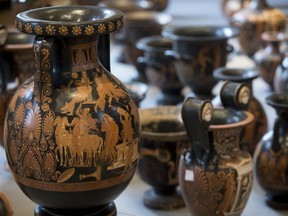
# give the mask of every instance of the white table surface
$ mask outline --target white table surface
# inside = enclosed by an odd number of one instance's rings
[[[217,25],[225,24],[226,20],[221,13],[219,0],[170,0],[169,7],[164,11],[173,15],[173,24],[182,25],[188,24],[195,25]],[[188,216],[190,214],[186,208],[173,211],[157,211],[146,208],[142,202],[143,192],[151,187],[143,182],[136,174],[127,188],[115,201],[117,207],[118,215],[145,216]],[[36,205],[25,196],[16,184],[10,172],[5,165],[5,156],[3,148],[0,147],[0,191],[6,194],[12,206],[15,216],[29,216],[33,215],[34,207]],[[270,208],[265,205],[265,193],[258,185],[256,179],[254,179],[253,189],[246,207],[242,215],[245,216],[273,216],[288,215],[288,211],[277,211]],[[124,81],[129,81],[136,75],[135,68],[131,65],[117,63],[115,59],[119,54],[120,48],[112,44],[111,49],[111,72]],[[255,97],[258,98],[265,108],[267,114],[269,112],[269,129],[271,129],[276,115],[273,109],[265,104],[265,97],[272,93],[268,86],[261,78],[257,78],[253,84]],[[226,66],[245,67],[254,67],[254,63],[247,57],[243,55],[231,56]],[[141,108],[157,106],[154,99],[159,92],[157,87],[150,86],[147,96],[141,104]],[[237,46],[237,40],[235,39],[230,42]],[[220,83],[215,89],[214,92],[218,91]],[[189,90],[186,89],[189,96]]]

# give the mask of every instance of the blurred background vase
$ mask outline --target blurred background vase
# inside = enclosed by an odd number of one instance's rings
[[[175,58],[171,56],[166,54],[166,52],[172,49],[172,41],[169,39],[162,36],[150,36],[138,40],[136,44],[137,48],[144,51],[144,56],[139,57],[138,60],[139,64],[144,64],[145,72],[149,83],[154,86],[160,89],[162,94],[158,95],[156,100],[158,104],[165,105],[174,105],[179,103],[183,101],[184,97],[181,92],[184,86],[179,80],[175,68]]]
[[[232,46],[228,44],[228,39],[237,36],[238,32],[238,29],[228,26],[167,26],[162,32],[163,36],[173,40],[171,53],[176,59],[176,72],[179,79],[182,84],[189,87],[195,95],[196,97],[203,98],[212,98],[213,96],[211,91],[217,83],[213,76],[213,70],[219,67],[226,65],[228,54],[233,50]]]
[[[284,57],[276,69],[275,75],[274,76],[273,85],[274,89],[273,89],[275,93],[283,93],[287,94],[288,92],[288,52],[284,53]]]
[[[251,4],[247,7],[235,13],[229,20],[230,24],[240,29],[239,42],[243,52],[250,57],[254,55],[256,51],[262,48],[261,44],[262,44],[261,36],[264,31],[276,31],[285,32],[286,26],[286,16],[284,12],[279,9],[269,6],[266,0],[252,0]]]
[[[253,57],[260,75],[264,81],[268,84],[271,89],[274,90],[274,79],[277,67],[279,66],[282,61],[284,57],[284,54],[280,51],[280,47],[285,40],[287,40],[287,37],[285,33],[281,32],[269,31],[270,32],[266,32],[262,33],[261,38],[265,45],[263,48],[257,51],[256,52]]]
[[[137,72],[137,76],[135,80],[144,82],[148,82],[145,72],[145,67],[143,67],[143,64],[138,64],[137,58],[144,55],[144,51],[137,48],[135,43],[140,39],[145,37],[157,35],[161,35],[161,32],[164,26],[171,22],[172,16],[166,13],[153,11],[139,11],[137,12],[132,12],[126,13],[126,23],[124,27],[124,50],[125,58],[128,63],[132,64],[135,68]]]
[[[225,17],[229,18],[235,13],[240,10],[245,8],[248,7],[252,0],[222,0],[220,1],[221,9]]]
[[[221,81],[227,80],[232,82],[241,83],[245,83],[249,89],[251,95],[249,100],[246,106],[235,108],[241,110],[246,110],[254,115],[254,120],[248,125],[245,128],[241,142],[241,148],[246,150],[253,156],[255,149],[257,144],[263,136],[267,131],[268,126],[268,122],[266,114],[264,108],[258,99],[254,97],[253,90],[253,80],[259,76],[258,70],[253,69],[231,68],[225,67],[219,67],[212,73],[216,80],[223,80]],[[234,93],[230,88],[228,83],[224,83],[221,89],[220,94],[220,100],[224,102],[223,98],[232,97]],[[222,105],[226,106],[225,104]]]
[[[142,128],[141,149],[141,156],[138,165],[137,170],[142,180],[146,182],[151,188],[144,192],[143,203],[149,208],[161,210],[171,210],[180,208],[185,206],[181,193],[178,188],[179,183],[178,180],[178,167],[180,156],[183,150],[188,147],[188,140],[183,123],[179,118],[181,110],[181,108],[176,106],[159,106],[152,108],[143,108],[139,110]]]
[[[275,109],[277,115],[274,122],[274,126],[261,140],[258,144],[255,153],[254,157],[255,163],[255,172],[258,182],[261,187],[267,194],[266,204],[271,207],[277,209],[288,209],[288,203],[287,205],[288,195],[288,178],[287,174],[288,164],[288,157],[287,153],[288,149],[287,144],[288,130],[287,132],[288,122],[288,95],[284,94],[274,93],[266,98],[267,104],[271,106]]]

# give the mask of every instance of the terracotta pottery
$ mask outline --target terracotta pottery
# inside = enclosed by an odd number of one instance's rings
[[[145,74],[145,67],[137,62],[138,57],[143,56],[144,54],[143,50],[139,50],[136,46],[136,42],[140,39],[149,36],[160,35],[162,30],[164,26],[171,22],[172,18],[171,15],[165,13],[152,11],[138,11],[134,12],[130,12],[125,14],[126,20],[126,24],[124,28],[124,50],[125,58],[127,62],[135,66],[137,70],[137,76],[135,80],[144,82],[148,82],[147,78]]]
[[[184,149],[188,147],[188,140],[186,132],[182,122],[179,119],[181,108],[174,106],[156,106],[158,107],[150,108],[140,109],[140,114],[142,129],[142,142],[141,157],[138,164],[138,171],[142,180],[149,184],[152,188],[144,192],[144,205],[153,209],[170,210],[184,207],[184,202],[181,193],[177,190],[178,182],[178,167],[180,155]]]
[[[253,80],[259,76],[258,71],[253,69],[230,68],[224,67],[220,67],[213,72],[213,76],[218,80],[227,80],[238,83],[245,83],[249,89],[250,94],[251,93],[249,101],[245,107],[237,105],[227,104],[226,100],[234,101],[230,98],[234,97],[234,93],[231,89],[231,84],[227,83],[222,86],[220,94],[221,101],[224,101],[224,106],[232,106],[236,109],[245,110],[253,114],[255,119],[250,124],[245,127],[244,133],[242,139],[241,147],[249,151],[252,156],[253,156],[256,145],[267,131],[268,126],[268,122],[266,114],[264,109],[262,105],[258,99],[253,95]]]
[[[137,106],[126,88],[113,74],[106,70],[110,65],[103,65],[100,57],[109,59],[109,44],[104,48],[102,40],[104,36],[119,29],[123,26],[124,16],[119,10],[90,6],[61,6],[34,9],[23,12],[16,16],[16,25],[19,31],[36,35],[33,48],[35,62],[34,76],[26,81],[19,87],[11,101],[7,111],[4,132],[5,137],[4,144],[8,162],[17,184],[28,197],[37,204],[35,211],[35,216],[54,215],[116,215],[116,208],[113,201],[127,187],[135,172],[139,154],[138,145],[141,131]]]
[[[0,192],[0,215],[3,216],[12,216],[13,214],[13,210],[12,210],[10,202],[5,194]]]
[[[263,32],[261,37],[263,42],[267,45],[264,48],[259,50],[254,54],[253,59],[255,60],[257,68],[258,68],[260,76],[262,77],[265,82],[267,82],[271,89],[275,89],[274,88],[273,86],[276,69],[280,64],[284,57],[280,50],[280,46],[284,40],[288,39],[287,38],[286,34],[282,32],[276,32],[271,31],[267,32]]]
[[[249,6],[252,0],[221,0],[220,5],[221,3],[221,9],[225,17],[226,16],[228,18],[232,16],[232,15],[240,10],[245,8]]]
[[[288,53],[287,53],[283,55],[285,56],[284,57],[276,69],[276,71],[274,76],[273,85],[275,94],[276,93],[288,93]]]
[[[211,90],[217,83],[212,74],[214,69],[226,65],[227,57],[231,50],[231,46],[227,43],[229,38],[234,37],[238,34],[238,30],[236,28],[227,26],[181,26],[175,27],[169,26],[162,31],[163,36],[169,38],[173,41],[172,50],[176,59],[176,73],[181,83],[191,88],[196,97],[203,98],[211,98],[212,96]]]
[[[170,56],[171,55],[166,55],[166,52],[172,49],[172,41],[169,39],[162,36],[149,36],[151,37],[146,37],[139,40],[136,43],[137,48],[144,51],[144,56],[138,58],[139,64],[145,64],[145,70],[146,76],[150,84],[156,86],[161,90],[162,94],[158,95],[157,100],[158,105],[175,105],[183,101],[184,97],[181,92],[184,86],[179,80],[175,68],[175,58]]]
[[[240,149],[239,145],[243,128],[253,120],[253,114],[243,111],[237,111],[233,109],[214,109],[210,101],[190,97],[185,100],[182,109],[182,116],[191,147],[185,150],[181,157],[179,167],[179,174],[180,184],[185,202],[192,215],[229,215],[240,216],[245,207],[251,191],[253,181],[252,160],[249,153]]]
[[[240,28],[239,42],[242,49],[245,54],[249,56],[254,56],[255,52],[262,48],[261,44],[262,44],[261,36],[263,32],[268,31],[278,31],[285,32],[286,26],[286,14],[279,9],[269,6],[266,0],[252,0],[251,4],[247,7],[237,12],[231,17],[229,21],[231,25]]]
[[[259,184],[262,188],[267,194],[267,198],[266,202],[270,207],[278,209],[288,209],[288,180],[287,170],[288,166],[287,144],[288,108],[288,98],[287,94],[276,94],[274,93],[266,98],[267,104],[271,106],[275,109],[277,116],[275,120],[274,126],[271,131],[268,132],[258,144],[255,153],[254,157],[255,163],[255,173]]]

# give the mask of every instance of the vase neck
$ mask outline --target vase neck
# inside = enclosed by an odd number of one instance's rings
[[[94,37],[72,38],[66,38],[65,41],[66,44],[68,49],[68,56],[70,56],[70,63],[72,67],[71,72],[85,71],[98,67],[102,62],[100,58],[101,57],[103,58],[105,62],[108,57],[109,59],[109,47],[110,46],[106,47],[103,45],[107,42],[106,41],[102,42],[104,38],[98,35]],[[107,62],[102,65],[107,69],[110,69],[110,62],[108,59],[108,65]]]
[[[266,0],[252,0],[251,5],[252,9],[261,10],[269,7],[269,5],[268,5]]]

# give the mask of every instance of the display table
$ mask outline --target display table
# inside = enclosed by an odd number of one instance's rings
[[[192,1],[194,0],[171,0],[170,4],[165,12],[172,14],[173,18],[172,25],[183,25],[187,24],[196,25],[221,25],[226,23],[225,19],[221,14],[218,0]],[[145,190],[151,187],[143,182],[137,174],[136,174],[127,188],[115,201],[117,207],[118,215],[137,216],[186,216],[190,215],[187,208],[183,208],[175,211],[158,211],[149,209],[144,206],[142,199]],[[0,146],[0,191],[6,194],[12,206],[15,216],[29,216],[33,215],[34,208],[35,204],[26,197],[16,184],[5,162],[5,156],[4,149]],[[246,207],[242,215],[245,216],[273,216],[288,215],[288,211],[277,211],[270,208],[265,205],[265,193],[258,185],[256,179],[254,179],[253,189]],[[134,66],[127,64],[122,64],[115,61],[121,50],[119,46],[111,44],[111,71],[122,81],[127,82],[137,75]],[[272,93],[268,86],[261,78],[257,78],[253,84],[253,89],[255,97],[264,105],[266,113],[269,113],[268,117],[269,129],[272,129],[275,116],[275,110],[265,104],[265,97]],[[229,58],[228,67],[242,67],[249,68],[254,67],[254,62],[244,55],[232,54]],[[156,106],[155,96],[160,92],[157,87],[150,86],[146,97],[141,104],[141,108]],[[237,38],[229,41],[234,45],[237,51]],[[214,88],[214,92],[216,95],[221,83]],[[186,96],[189,96],[189,89],[185,89]]]

